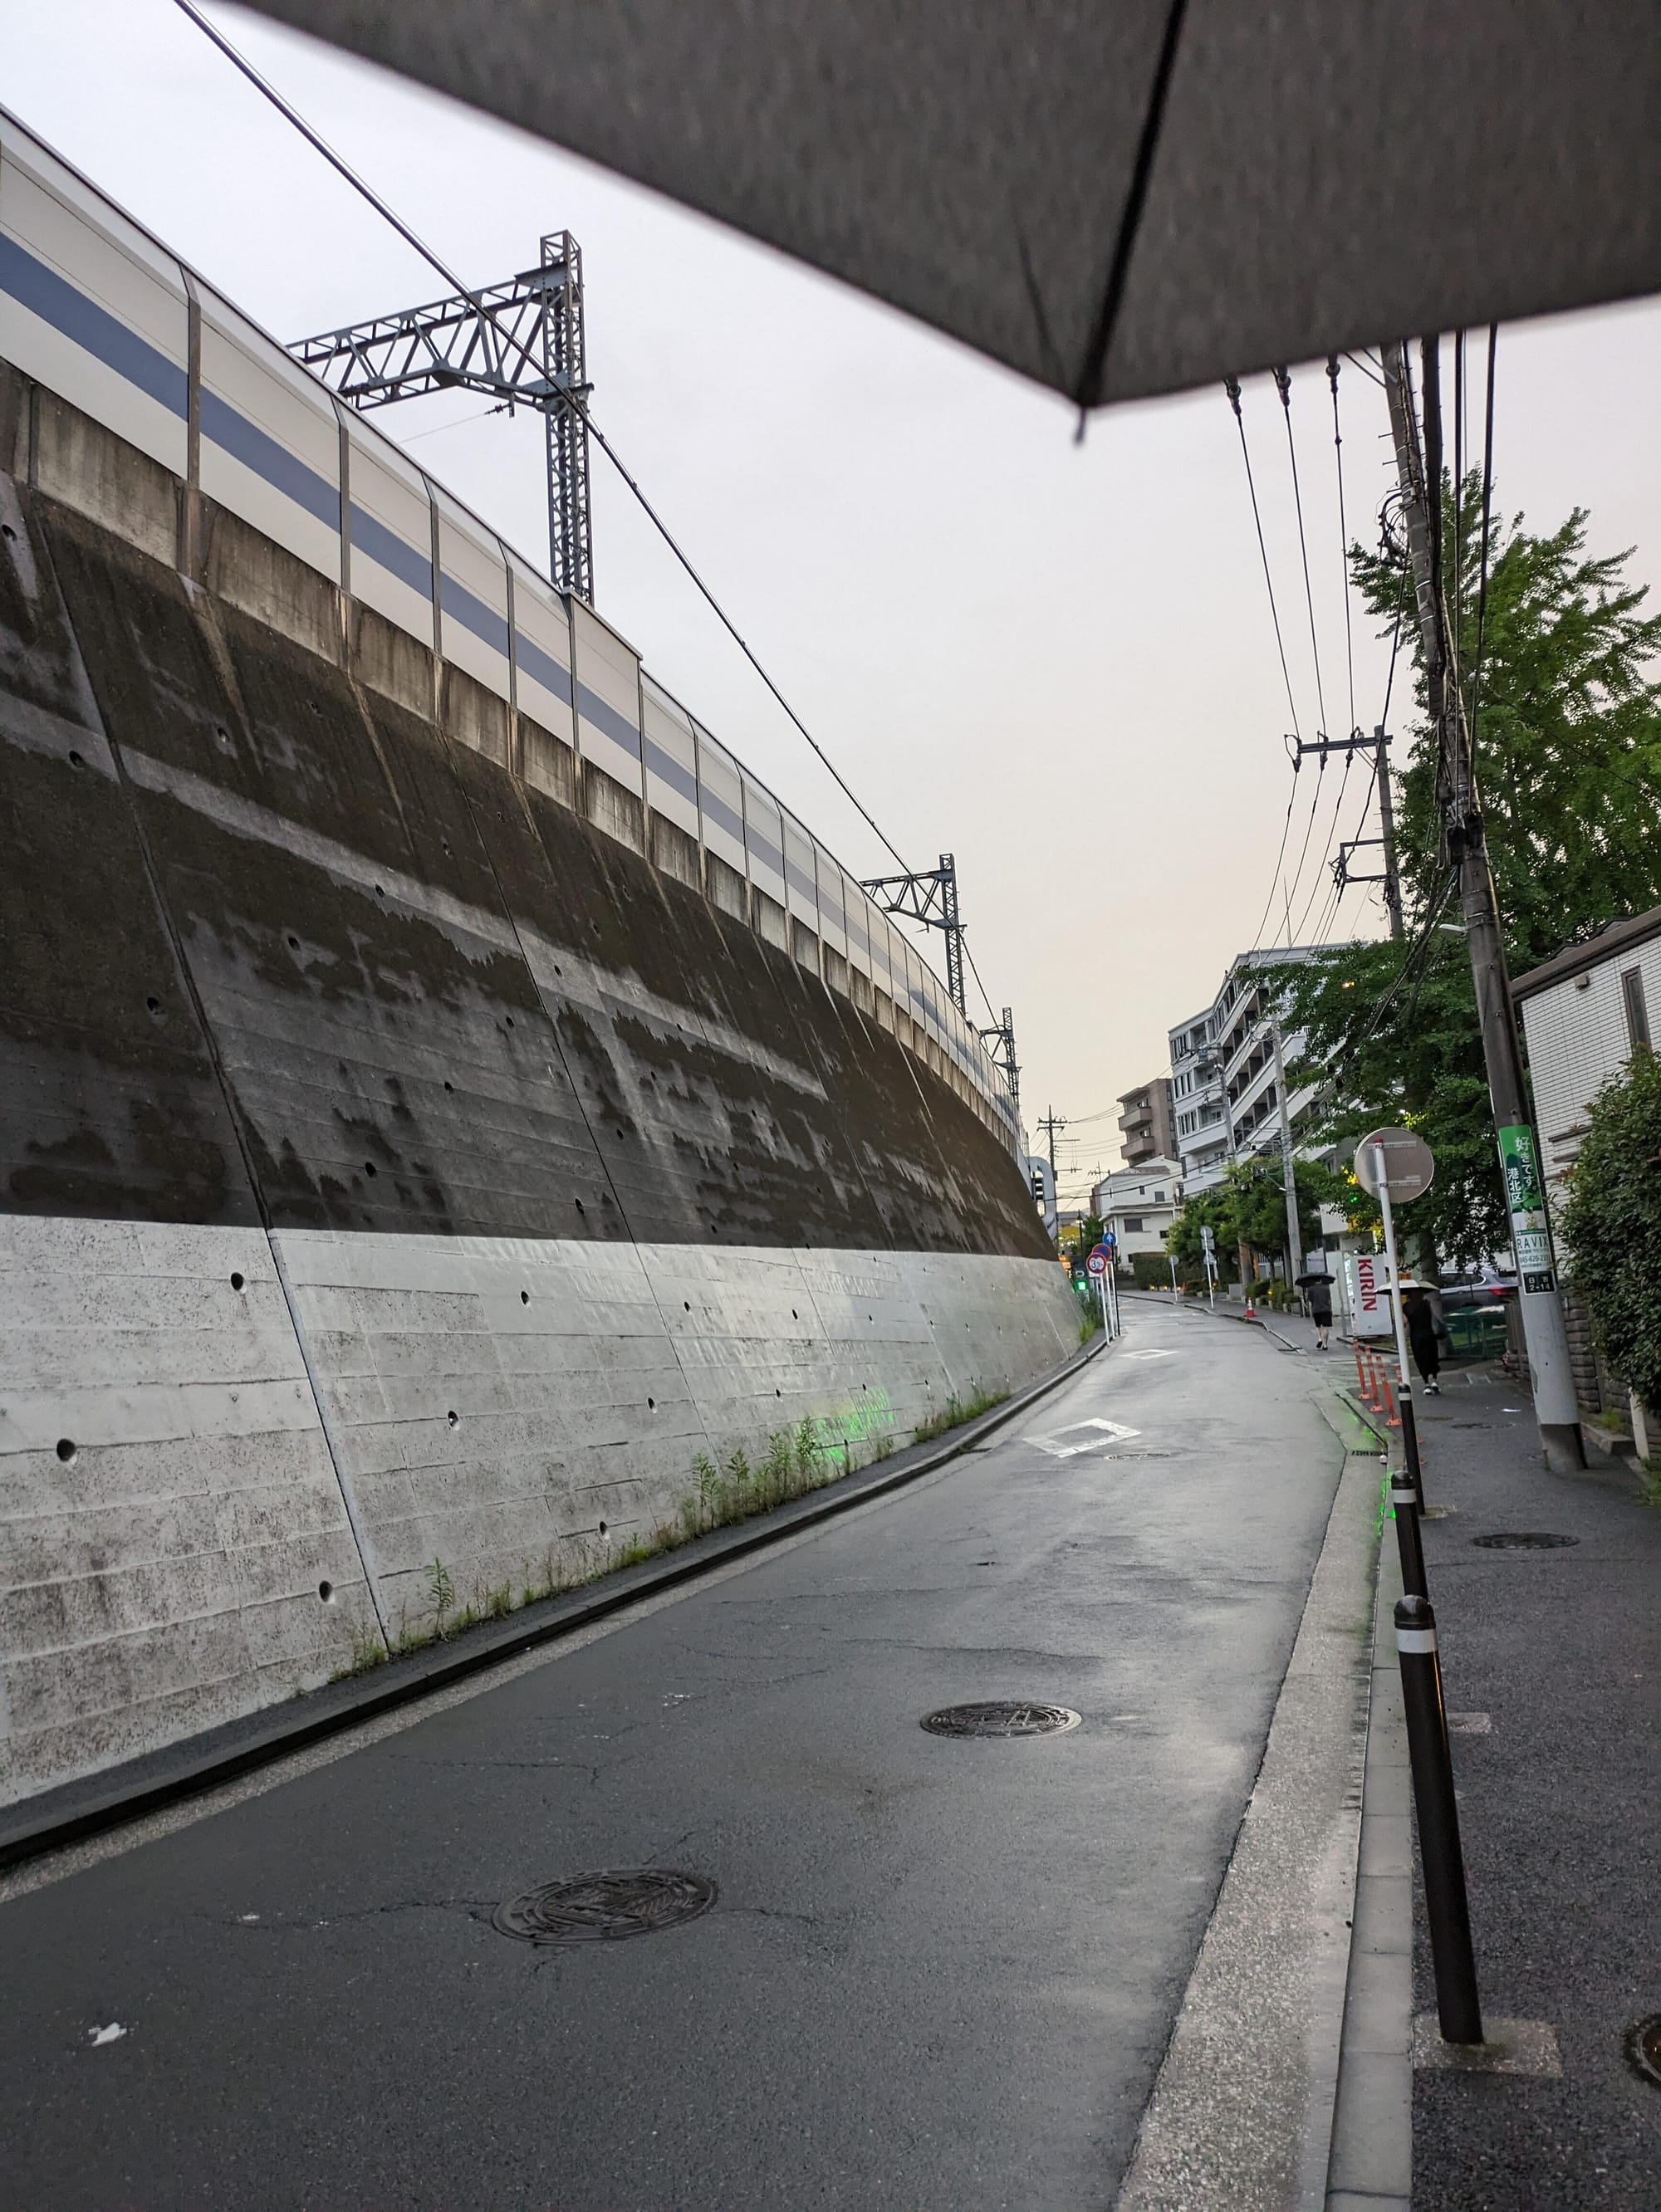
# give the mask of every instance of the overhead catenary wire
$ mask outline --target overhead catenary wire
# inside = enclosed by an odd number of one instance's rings
[[[292,106],[283,94],[206,18],[192,0],[173,0],[176,6],[395,232],[440,275],[453,291],[478,307],[478,296]],[[907,862],[796,713],[726,613],[590,413],[572,399],[566,402],[576,413],[761,681],[861,817],[902,870],[911,873]],[[508,341],[533,368],[538,367],[528,344],[503,333]]]

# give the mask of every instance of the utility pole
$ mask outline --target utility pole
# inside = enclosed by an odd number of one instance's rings
[[[1445,856],[1457,874],[1490,1094],[1518,1266],[1521,1318],[1543,1455],[1554,1473],[1573,1474],[1585,1465],[1563,1311],[1559,1295],[1502,940],[1442,575],[1439,340],[1422,340],[1427,445],[1421,451],[1404,345],[1400,340],[1383,346],[1383,362],[1425,659],[1429,706],[1439,743],[1437,788]]]
[[[1287,1289],[1304,1271],[1295,1176],[1295,1160],[1283,1062],[1281,1031],[1278,1015],[1271,1016],[1271,1033],[1279,1116],[1283,1185],[1287,1228],[1287,1249],[1290,1275]]]
[[[1388,758],[1388,738],[1382,722],[1375,730],[1376,754],[1376,778],[1379,802],[1384,887],[1390,938],[1398,940],[1403,937],[1402,900],[1395,843],[1393,800]]]
[[[1056,1178],[1056,1138],[1057,1132],[1068,1127],[1067,1118],[1056,1116],[1052,1105],[1045,1116],[1038,1121],[1037,1126],[1046,1133],[1048,1143],[1047,1146],[1053,1188]]]
[[[1389,779],[1388,757],[1389,738],[1381,723],[1369,740],[1357,728],[1348,739],[1332,739],[1324,736],[1314,740],[1292,739],[1295,773],[1305,755],[1319,757],[1323,768],[1329,755],[1372,752],[1375,759],[1380,812],[1380,837],[1342,841],[1331,872],[1340,891],[1352,883],[1380,883],[1383,887],[1391,938],[1399,939],[1402,936],[1402,902],[1395,846],[1393,796]],[[1349,854],[1373,844],[1382,848],[1383,875],[1359,875],[1349,869]]]

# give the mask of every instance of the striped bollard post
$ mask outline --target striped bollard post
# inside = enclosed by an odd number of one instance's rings
[[[1396,1529],[1403,1589],[1408,1595],[1427,1599],[1427,1591],[1419,1512],[1419,1494],[1409,1471],[1404,1467],[1392,1470],[1390,1477],[1390,1501]]]
[[[1394,1616],[1441,2036],[1449,2044],[1479,2045],[1484,2040],[1433,1607],[1426,1596],[1409,1594],[1396,1603]]]

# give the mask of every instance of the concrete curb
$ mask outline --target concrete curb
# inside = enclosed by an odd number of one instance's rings
[[[1260,1766],[1116,2203],[1119,2212],[1323,2212],[1335,2118],[1360,1826],[1360,1786],[1372,1640],[1377,1466],[1346,1453]]]
[[[917,1445],[751,1519],[719,1529],[567,1595],[551,1598],[342,1682],[330,1684],[219,1729],[11,1807],[0,1813],[0,1871],[151,1814],[606,1617],[645,1597],[861,1506],[945,1466],[1075,1375],[1108,1347],[1099,1334],[1050,1374],[951,1433],[949,1439]]]
[[[1411,1794],[1407,1742],[1393,1626],[1393,1608],[1402,1586],[1396,1549],[1386,1535],[1378,1555],[1356,1891],[1325,2212],[1411,2212],[1413,2072],[1410,2055],[1413,1966]]]

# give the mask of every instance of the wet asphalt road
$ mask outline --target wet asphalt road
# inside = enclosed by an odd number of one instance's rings
[[[1129,1339],[973,1455],[872,1506],[674,1595],[502,1682],[237,1804],[0,1905],[0,2166],[8,2202],[35,2207],[539,2207],[566,2212],[699,2212],[732,2207],[1075,2208],[1111,2203],[1252,1783],[1338,1476],[1342,1452],[1310,1398],[1317,1368],[1242,1327],[1137,1304]],[[684,1927],[624,1942],[545,1950],[507,1939],[490,1924],[498,1902],[563,1875],[648,1864],[688,1869],[717,1883],[715,1909]],[[952,1742],[917,1725],[937,1705],[1006,1696],[1074,1707],[1083,1725],[1043,1741]]]

